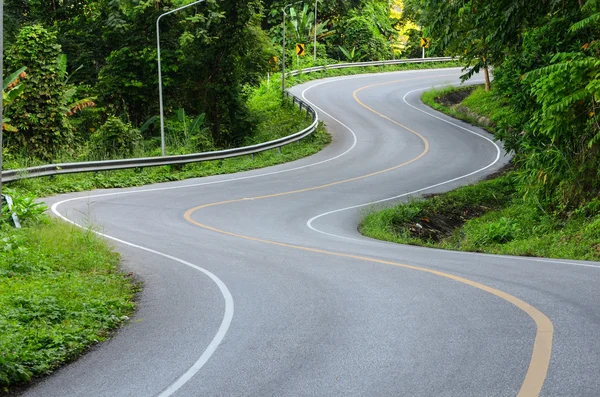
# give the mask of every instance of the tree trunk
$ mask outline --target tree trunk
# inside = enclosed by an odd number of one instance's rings
[[[486,93],[487,92],[489,91],[491,87],[490,80],[489,70],[488,66],[485,66],[484,69],[485,88]]]

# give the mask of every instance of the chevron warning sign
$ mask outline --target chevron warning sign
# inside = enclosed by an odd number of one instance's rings
[[[296,55],[303,56],[305,55],[305,44],[296,44]]]

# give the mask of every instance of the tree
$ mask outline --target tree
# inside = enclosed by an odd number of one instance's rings
[[[536,69],[524,75],[524,81],[530,85],[537,107],[532,113],[525,143],[529,149],[529,156],[521,161],[524,172],[522,174],[524,185],[531,187],[540,199],[558,206],[560,210],[576,207],[583,201],[597,196],[600,189],[600,71],[600,30],[598,23],[600,19],[600,0],[588,1],[581,10],[584,18],[572,25],[567,33],[572,39],[568,42],[575,43],[577,35],[583,35],[583,45],[571,46],[570,51],[557,52],[550,61],[550,65]]]
[[[298,11],[293,7],[290,7],[289,12],[289,17],[286,19],[287,23],[286,31],[292,41],[298,43],[304,43],[311,42],[313,39],[315,31],[314,10],[309,8],[308,4],[305,4],[303,8]],[[329,31],[327,28],[329,21],[324,20],[316,24],[317,36],[321,36]]]
[[[535,20],[550,13],[558,3],[554,0],[542,0],[534,2],[523,0],[495,0],[491,1],[479,0],[406,0],[407,14],[415,18],[418,25],[423,26],[425,35],[433,39],[434,46],[444,51],[447,55],[456,56],[462,60],[466,70],[463,80],[482,70],[485,76],[486,90],[490,88],[489,68],[499,66],[505,58],[507,51],[513,51],[519,44],[525,29]]]
[[[28,82],[24,87],[21,95],[14,99],[12,105],[7,111],[7,115],[19,131],[8,134],[7,145],[18,152],[26,152],[31,156],[49,160],[58,149],[65,149],[72,139],[72,129],[67,120],[63,104],[65,88],[65,80],[61,78],[58,60],[61,53],[61,47],[57,43],[56,34],[47,30],[40,25],[33,25],[22,28],[15,42],[8,52],[6,62],[9,69],[16,69],[23,66],[27,66],[29,75]]]
[[[262,9],[260,1],[224,0],[209,4],[207,12],[219,17],[189,19],[184,35],[186,39],[182,48],[185,57],[180,59],[180,74],[186,76],[195,76],[195,80],[189,80],[178,87],[179,94],[185,97],[191,106],[179,106],[192,109],[197,114],[204,112],[214,141],[217,146],[237,145],[254,130],[254,124],[246,103],[246,86],[258,84],[261,78],[269,70],[269,60],[278,54],[273,47],[269,38],[261,28]],[[197,111],[199,104],[203,112]]]

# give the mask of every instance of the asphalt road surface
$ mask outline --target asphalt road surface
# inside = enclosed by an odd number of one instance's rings
[[[600,265],[596,263],[519,258],[443,251],[385,243],[362,237],[356,230],[363,212],[420,194],[443,191],[478,180],[502,167],[508,160],[500,144],[494,143],[485,132],[442,115],[421,104],[418,97],[426,87],[459,83],[460,69],[441,69],[334,78],[299,85],[292,90],[317,106],[334,142],[313,157],[266,169],[131,189],[87,192],[52,198],[53,209],[76,223],[97,225],[98,230],[113,239],[124,259],[125,270],[134,272],[146,282],[136,315],[115,337],[24,393],[28,396],[451,396],[600,396],[600,316],[599,299]]]

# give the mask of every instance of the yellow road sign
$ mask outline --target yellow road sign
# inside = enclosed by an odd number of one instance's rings
[[[428,38],[421,38],[420,41],[420,46],[425,48],[429,48],[430,44],[430,39]]]
[[[271,66],[273,71],[277,71],[279,66],[278,65],[278,57],[274,56],[269,61],[270,66]]]
[[[296,55],[302,56],[305,55],[305,45],[303,44],[296,44]]]

